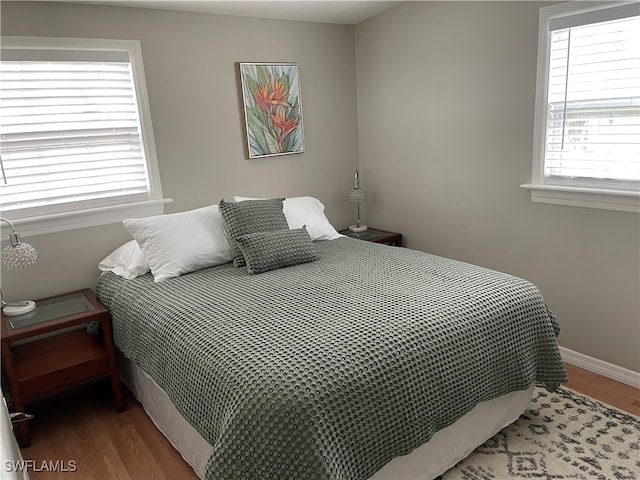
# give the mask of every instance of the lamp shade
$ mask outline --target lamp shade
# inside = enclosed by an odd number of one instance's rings
[[[365,190],[361,188],[356,188],[349,190],[347,193],[347,198],[351,201],[355,203],[361,203],[365,201],[367,197],[367,194]]]
[[[37,257],[37,253],[34,247],[27,243],[22,242],[14,247],[12,246],[8,246],[3,249],[1,253],[2,257],[2,262],[7,268],[12,269],[24,268],[33,266],[36,262]]]
[[[1,252],[2,262],[7,268],[12,269],[24,268],[33,266],[36,262],[37,256],[37,252],[35,248],[28,243],[22,241],[18,232],[16,232],[13,223],[4,218],[0,218],[0,221],[6,223],[10,226],[12,231],[9,235],[10,245],[6,246]]]

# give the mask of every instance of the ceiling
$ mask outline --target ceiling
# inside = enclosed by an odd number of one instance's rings
[[[400,3],[400,1],[364,0],[280,0],[276,1],[266,0],[48,0],[52,1],[63,1],[67,3],[78,3],[161,9],[253,17],[326,23],[349,24],[356,24],[380,12]]]

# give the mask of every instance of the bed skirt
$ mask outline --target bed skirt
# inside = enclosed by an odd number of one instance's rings
[[[442,474],[503,428],[517,419],[527,409],[532,396],[533,386],[525,390],[516,391],[494,399],[480,403],[476,407],[453,424],[435,433],[430,441],[419,447],[409,454],[395,458],[368,480],[430,480]],[[212,448],[202,436],[178,411],[168,396],[148,374],[133,362],[119,354],[120,377],[140,402],[148,415],[157,427],[201,479],[205,478],[207,462],[211,454]]]

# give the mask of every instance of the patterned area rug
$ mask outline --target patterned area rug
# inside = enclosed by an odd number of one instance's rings
[[[517,421],[500,432],[439,478],[443,480],[487,480],[532,479],[555,480],[563,479],[606,480],[640,480],[640,418],[614,408],[566,388],[561,388],[555,393],[550,393],[543,389],[536,388],[531,406]]]

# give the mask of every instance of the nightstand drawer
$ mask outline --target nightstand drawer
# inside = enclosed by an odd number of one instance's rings
[[[106,354],[104,358],[96,359],[79,365],[75,365],[67,368],[42,375],[25,379],[20,381],[20,388],[22,395],[25,400],[64,387],[100,376],[106,376],[109,371]]]

